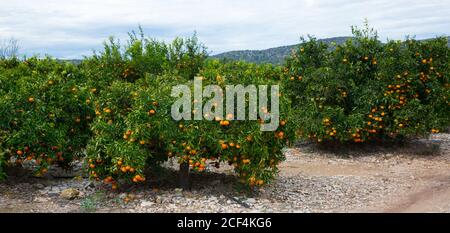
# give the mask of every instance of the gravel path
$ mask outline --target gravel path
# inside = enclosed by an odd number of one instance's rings
[[[418,140],[402,146],[395,145],[382,147],[376,145],[339,148],[320,148],[311,144],[300,144],[286,151],[287,160],[280,166],[280,174],[275,182],[251,195],[238,191],[235,178],[231,175],[231,168],[227,167],[219,169],[209,168],[210,172],[203,174],[192,174],[193,185],[191,192],[175,189],[176,173],[168,172],[144,186],[129,186],[120,192],[112,192],[102,185],[82,178],[64,179],[12,178],[0,185],[0,212],[450,212],[450,134],[435,134],[428,140]],[[61,191],[71,189],[75,192],[72,200],[60,197]]]

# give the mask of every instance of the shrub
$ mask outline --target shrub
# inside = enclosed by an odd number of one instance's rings
[[[410,38],[404,42],[392,41],[384,44],[379,41],[375,32],[367,27],[363,31],[353,27],[354,38],[330,51],[328,46],[314,39],[304,42],[287,60],[285,70],[285,82],[288,87],[297,116],[299,134],[304,138],[309,138],[318,142],[332,141],[349,142],[363,142],[369,140],[383,140],[402,139],[413,136],[426,135],[430,132],[437,132],[447,127],[450,121],[449,60],[450,56],[446,39],[442,38],[426,41],[417,41]]]
[[[133,32],[129,34],[129,39],[126,45],[121,45],[118,41],[111,37],[108,42],[105,42],[103,51],[95,54],[92,58],[86,59],[83,63],[83,71],[86,72],[86,76],[95,81],[94,84],[105,86],[117,79],[133,82],[143,77],[147,74],[157,74],[170,73],[188,79],[192,79],[198,72],[207,56],[206,47],[199,42],[195,33],[192,37],[184,38],[176,38],[169,44],[145,37],[141,28],[139,33]]]
[[[1,146],[3,153],[3,161],[13,159],[18,166],[27,161],[36,165],[36,175],[42,175],[47,172],[48,166],[54,163],[64,167],[69,167],[72,158],[84,148],[89,137],[89,131],[88,124],[94,116],[89,104],[88,93],[83,86],[83,77],[79,75],[76,67],[70,64],[58,62],[52,59],[43,59],[32,58],[22,61],[3,61],[7,65],[0,68],[1,97],[0,102],[0,135],[2,139]]]
[[[99,112],[106,107],[110,109],[108,115],[103,111],[92,126],[94,137],[88,148],[89,165],[91,175],[108,183],[115,189],[120,181],[139,183],[145,179],[143,171],[147,167],[152,167],[172,157],[183,167],[188,165],[194,171],[203,172],[209,163],[219,166],[221,162],[233,165],[242,182],[252,186],[261,185],[272,180],[277,171],[276,165],[284,159],[282,149],[294,134],[288,123],[288,111],[284,111],[288,100],[284,95],[281,96],[282,124],[276,132],[260,132],[260,121],[229,121],[224,118],[213,121],[201,120],[197,121],[191,120],[174,121],[171,116],[171,106],[177,100],[171,96],[172,87],[187,82],[183,77],[177,77],[167,75],[159,76],[149,75],[133,84],[120,82],[114,83],[99,99]],[[280,74],[276,69],[270,66],[260,66],[243,63],[234,63],[222,64],[216,61],[209,61],[199,74],[203,77],[203,85],[216,84],[224,88],[226,84],[277,84]],[[192,98],[192,103],[199,100]],[[187,85],[193,84],[188,80]],[[279,77],[272,77],[275,73]]]

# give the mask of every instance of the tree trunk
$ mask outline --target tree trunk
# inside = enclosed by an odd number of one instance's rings
[[[180,164],[179,175],[179,185],[182,189],[186,190],[190,189],[189,180],[189,164],[185,162]]]

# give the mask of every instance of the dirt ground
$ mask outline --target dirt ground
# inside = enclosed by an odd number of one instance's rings
[[[131,188],[119,193],[112,193],[106,188],[85,179],[12,179],[0,184],[0,212],[450,212],[450,134],[435,134],[429,139],[415,140],[404,145],[374,145],[326,148],[319,148],[314,144],[301,143],[285,151],[287,160],[281,164],[279,177],[271,184],[251,196],[237,192],[233,185],[235,181],[228,167],[217,171],[210,167],[210,172],[193,176],[194,185],[191,191],[177,190],[172,181],[177,174],[169,175],[164,179],[152,183],[145,187]],[[60,192],[68,188],[80,189],[80,193],[74,200],[66,200],[60,197]],[[131,202],[123,202],[128,198]]]
[[[296,147],[292,153],[308,155],[283,164],[281,168],[281,176],[288,176],[295,175],[299,173],[305,176],[319,176],[334,177],[338,176],[359,177],[370,177],[387,181],[386,185],[397,186],[407,185],[367,205],[350,210],[348,212],[450,212],[450,143],[448,134],[433,135],[430,140],[420,140],[399,148],[395,146],[384,148],[378,146],[361,148],[355,150],[338,153],[327,150],[318,156],[316,151],[308,151],[307,147]],[[343,158],[336,157],[343,156]]]

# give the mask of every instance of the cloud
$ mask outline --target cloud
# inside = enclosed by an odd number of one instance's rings
[[[401,39],[406,35],[416,35],[418,39],[450,34],[450,0],[361,0],[357,1],[343,0],[214,0],[207,1],[193,0],[95,0],[42,0],[36,1],[20,0],[10,1],[2,0],[0,12],[0,39],[14,37],[18,39],[23,52],[29,55],[36,53],[47,54],[63,58],[73,58],[92,54],[93,49],[101,49],[101,44],[108,36],[113,35],[125,41],[127,31],[134,29],[140,24],[148,35],[155,38],[168,41],[177,36],[187,36],[197,31],[199,37],[213,53],[242,49],[260,49],[297,43],[300,36],[311,34],[320,38],[350,35],[350,25],[361,25],[365,18],[378,30],[381,38]]]

